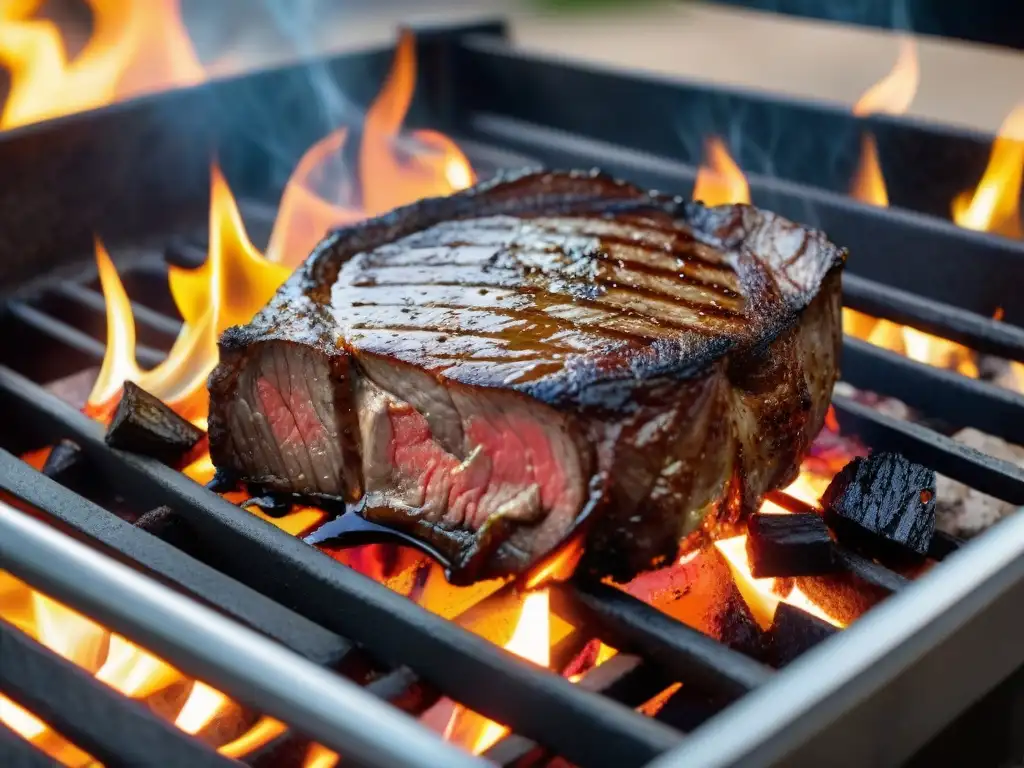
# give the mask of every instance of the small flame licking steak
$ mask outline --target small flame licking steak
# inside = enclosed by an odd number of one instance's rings
[[[221,338],[221,363],[211,377],[210,447],[218,468],[267,490],[355,503],[363,516],[414,536],[447,561],[454,582],[523,572],[576,532],[585,537],[585,568],[623,580],[676,556],[680,540],[708,525],[755,510],[765,492],[791,482],[808,445],[822,424],[836,375],[840,338],[840,273],[846,254],[819,234],[747,205],[711,208],[635,188],[601,174],[526,172],[440,199],[425,200],[329,235],[250,325],[229,329]]]

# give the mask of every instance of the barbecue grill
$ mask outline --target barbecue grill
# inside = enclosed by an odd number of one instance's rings
[[[956,723],[988,722],[993,759],[1024,753],[997,728],[1010,720],[1024,654],[1019,638],[1024,582],[1024,515],[1011,516],[965,546],[944,538],[939,565],[910,583],[879,567],[874,572],[894,593],[852,625],[777,671],[610,587],[575,581],[554,587],[553,610],[574,625],[576,638],[598,637],[623,652],[570,683],[421,608],[162,464],[106,446],[102,426],[42,386],[98,366],[103,356],[103,306],[90,251],[97,231],[111,247],[135,305],[143,364],[154,364],[168,351],[179,325],[166,286],[166,261],[202,250],[210,157],[216,155],[240,199],[250,234],[265,239],[286,170],[323,132],[303,67],[286,67],[156,95],[11,131],[0,137],[6,182],[0,190],[0,277],[7,292],[0,336],[0,403],[5,414],[0,455],[0,566],[286,727],[264,746],[237,759],[252,765],[291,765],[311,739],[342,754],[348,766],[540,765],[555,754],[579,766],[845,765],[894,764],[940,749],[943,757],[987,755]],[[958,228],[944,218],[948,200],[980,177],[992,139],[884,117],[857,119],[835,109],[689,83],[600,70],[523,54],[497,23],[419,32],[419,81],[411,120],[453,136],[481,173],[527,165],[601,168],[644,185],[686,195],[693,188],[698,160],[679,137],[695,114],[704,132],[743,137],[732,149],[747,169],[754,203],[824,230],[852,253],[844,283],[845,305],[954,340],[981,352],[1024,362],[1024,309],[1012,299],[1024,276],[1024,245]],[[848,338],[844,343],[843,380],[857,388],[899,398],[929,421],[903,422],[848,396],[833,398],[841,430],[877,450],[892,450],[1002,501],[1024,505],[1024,470],[965,447],[948,436],[954,427],[968,427],[1024,444],[1024,396]],[[0,621],[0,691],[106,765],[229,765],[233,762]],[[471,757],[414,721],[440,693],[511,729],[480,758]],[[892,210],[860,205],[843,194],[865,129],[873,132],[891,179]],[[370,102],[392,51],[368,50],[318,62],[356,103]],[[66,466],[88,475],[47,477],[16,457],[21,451],[70,439]],[[50,765],[49,758],[0,724],[0,765]],[[180,529],[134,527],[125,515],[163,506]],[[683,683],[654,718],[634,710],[675,682]],[[756,149],[776,147],[770,169]],[[268,152],[264,136],[282,137]]]

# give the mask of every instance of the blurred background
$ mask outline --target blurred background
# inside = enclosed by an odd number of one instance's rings
[[[986,0],[973,3],[930,0],[726,0],[715,4],[688,0],[306,0],[181,0],[180,10],[194,47],[210,75],[223,75],[305,57],[373,45],[392,38],[397,24],[438,22],[500,16],[510,20],[516,42],[526,50],[602,64],[852,105],[864,90],[890,70],[898,53],[901,34],[917,31],[921,81],[907,114],[995,134],[1004,116],[1024,97],[1024,6],[1020,0]],[[133,0],[0,0],[0,49],[12,18],[37,17],[59,18],[71,57],[89,36],[90,8],[130,4]],[[141,6],[159,6],[166,0],[134,0]]]

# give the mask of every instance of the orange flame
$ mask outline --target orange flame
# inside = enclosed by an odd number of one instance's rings
[[[347,138],[346,129],[335,131],[310,148],[300,161],[286,187],[267,253],[269,260],[294,266],[302,262],[316,244],[330,228],[358,221],[426,197],[447,195],[472,185],[477,180],[470,164],[453,140],[435,131],[418,130],[404,136],[400,130],[412,100],[416,79],[415,40],[407,30],[400,36],[394,61],[386,83],[366,115],[359,156],[359,196],[354,191],[341,155]]]
[[[742,171],[732,158],[723,142],[717,137],[711,137],[706,143],[707,163],[699,167],[692,198],[710,206],[734,203],[750,203],[749,185]]]
[[[746,547],[747,541],[746,534],[716,541],[715,546],[724,557],[732,572],[736,585],[755,618],[761,626],[767,628],[771,623],[779,603],[784,601],[837,626],[842,626],[841,622],[830,615],[795,585],[784,598],[776,588],[777,579],[773,578],[756,578],[752,575]],[[830,481],[832,475],[813,472],[805,466],[796,480],[786,488],[786,493],[811,505],[815,505]],[[785,514],[786,510],[767,500],[761,507],[762,513]],[[837,471],[851,456],[836,456],[830,461],[829,471]]]
[[[972,230],[994,232],[1008,237],[1021,238],[1024,234],[1022,230],[1020,193],[1024,168],[1024,105],[1020,105],[1010,112],[1003,122],[992,148],[989,163],[983,176],[975,190],[962,193],[952,203],[952,217],[958,225]]]
[[[143,2],[125,2],[121,0],[87,0],[93,19],[93,32],[82,51],[69,62],[59,29],[53,22],[32,17],[43,4],[40,0],[9,0],[0,4],[0,64],[10,72],[11,86],[0,120],[0,130],[101,106],[117,100],[159,89],[202,82],[204,75],[182,20],[177,0],[147,0]]]
[[[853,107],[853,115],[866,116],[872,114],[884,114],[897,115],[905,113],[915,98],[920,79],[920,70],[916,44],[912,38],[902,38],[896,62],[889,73],[865,91]]]
[[[916,361],[956,370],[964,375],[977,377],[978,372],[973,352],[966,347],[916,329],[871,317],[849,309],[843,309],[843,332],[905,355]],[[895,115],[904,113],[910,106],[916,94],[920,79],[920,70],[915,41],[905,37],[900,44],[900,51],[892,70],[878,82],[865,91],[852,110],[855,115],[862,116],[881,113]],[[866,132],[862,137],[861,156],[850,190],[851,196],[863,202],[880,207],[888,207],[889,199],[874,137]]]
[[[920,74],[916,45],[912,39],[906,37],[900,41],[900,50],[892,71],[864,92],[852,108],[853,115],[864,116],[872,114],[903,114],[912,103],[918,89]],[[873,136],[866,132],[862,138],[861,156],[851,189],[850,195],[863,202],[886,208],[889,204],[886,186],[879,162],[877,146]]]
[[[549,593],[546,588],[528,594],[523,602],[519,620],[512,637],[505,646],[508,651],[547,668],[550,664],[550,628]],[[492,721],[487,721],[472,744],[471,749],[473,753],[479,755],[488,749],[508,732],[505,727]]]
[[[228,327],[249,321],[288,277],[289,269],[266,261],[248,239],[236,203],[218,167],[212,169],[209,253],[206,262],[196,270],[170,267],[169,284],[176,304],[185,322],[167,358],[155,368],[144,372],[135,360],[135,325],[128,296],[105,249],[97,242],[97,262],[106,304],[108,342],[102,367],[89,398],[89,405],[94,413],[102,413],[116,399],[125,380],[131,380],[188,416],[200,419],[206,414],[205,380],[218,361],[217,338]]]
[[[66,606],[34,590],[8,573],[0,571],[0,616],[63,657],[81,667],[122,694],[141,701],[187,679],[170,665]],[[93,758],[59,736],[42,721],[0,695],[0,720],[54,759],[66,765],[78,766],[95,765]],[[178,702],[177,714],[170,715],[184,731],[196,733],[228,710],[229,700],[217,691],[196,681],[189,696]],[[282,725],[265,717],[233,741],[218,747],[227,756],[240,756],[265,744],[284,730]]]
[[[302,768],[333,768],[337,765],[340,758],[338,754],[320,745],[314,744],[309,748]]]

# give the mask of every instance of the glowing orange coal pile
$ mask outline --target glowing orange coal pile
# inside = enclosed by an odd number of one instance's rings
[[[201,82],[204,74],[181,18],[178,0],[86,0],[92,15],[93,32],[81,51],[69,58],[59,27],[54,22],[36,16],[44,4],[41,0],[6,0],[0,4],[0,65],[10,74],[10,88],[0,116],[0,130],[105,105],[118,100],[156,90]]]

